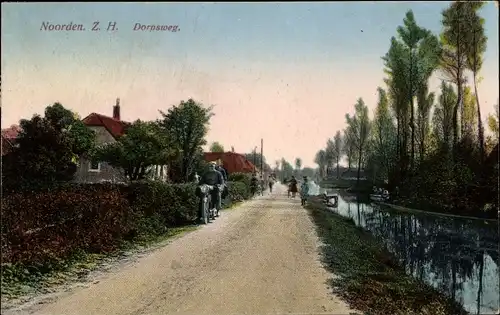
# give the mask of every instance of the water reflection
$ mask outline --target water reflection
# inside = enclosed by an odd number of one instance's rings
[[[500,305],[499,288],[498,244],[499,240],[495,223],[476,220],[468,220],[453,218],[410,214],[391,211],[376,205],[355,201],[353,197],[341,194],[338,207],[331,209],[342,215],[353,219],[357,225],[361,226],[368,230],[376,237],[384,241],[389,250],[397,257],[408,273],[432,285],[441,291],[463,304],[465,309],[472,314],[492,314],[497,312]]]

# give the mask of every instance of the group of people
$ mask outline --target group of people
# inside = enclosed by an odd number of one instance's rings
[[[251,187],[251,194],[254,195],[258,193],[262,195],[265,189],[265,183],[264,179],[262,175],[261,174],[259,178],[257,178],[257,173],[253,173],[252,175],[250,189]],[[272,193],[273,188],[276,181],[276,178],[274,174],[272,174],[268,177],[267,182],[267,184],[271,193]]]
[[[194,179],[197,184],[201,185],[205,184],[206,185],[214,186],[218,185],[222,189],[219,195],[219,191],[213,190],[212,198],[215,198],[215,205],[218,212],[222,207],[222,199],[226,198],[228,194],[228,189],[227,184],[228,178],[228,174],[224,167],[220,163],[214,162],[210,162],[208,170],[201,177],[195,171]]]
[[[196,183],[202,185],[204,184],[213,186],[218,185],[223,187],[222,196],[222,200],[228,192],[227,184],[228,178],[228,173],[225,168],[221,164],[223,163],[211,162],[210,161],[208,170],[201,176],[196,173],[195,172],[194,179]],[[305,205],[309,195],[309,186],[308,177],[304,176],[299,190],[299,183],[293,175],[288,183],[288,197],[295,198],[297,193],[300,191],[301,204]],[[262,174],[258,179],[257,173],[253,173],[250,184],[251,194],[254,195],[257,193],[263,195],[265,184]],[[274,185],[276,181],[276,174],[271,174],[268,178],[267,182],[270,192],[272,193]],[[221,205],[221,200],[217,200],[217,204],[219,209]]]
[[[300,189],[301,205],[305,205],[307,200],[309,196],[309,188],[308,177],[304,175],[303,180]],[[298,182],[295,177],[296,176],[292,176],[291,179],[288,184],[288,197],[291,198],[289,197],[295,198],[297,192],[299,192],[298,186]]]

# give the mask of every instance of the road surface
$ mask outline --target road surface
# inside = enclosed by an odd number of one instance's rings
[[[182,237],[129,265],[105,275],[96,283],[83,288],[76,288],[42,304],[32,305],[28,308],[1,312],[7,314],[87,315],[91,314],[122,315],[157,314],[260,314],[346,314],[355,313],[336,297],[332,295],[326,283],[333,275],[326,272],[319,261],[318,246],[319,242],[312,222],[298,200],[287,199],[284,186],[278,186],[275,193],[245,203],[237,209],[226,211],[214,222]]]

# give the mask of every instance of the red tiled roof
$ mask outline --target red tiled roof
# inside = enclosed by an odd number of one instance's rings
[[[90,126],[104,126],[113,137],[117,138],[125,133],[125,128],[130,123],[118,120],[111,117],[95,113],[92,113],[86,117],[82,120],[85,125]]]
[[[224,168],[230,173],[239,172],[246,172],[246,173],[255,171],[255,166],[250,162],[241,154],[236,153],[232,152],[205,152],[204,157],[207,162],[215,161],[220,159],[223,163]]]
[[[1,130],[1,133],[2,137],[7,138],[5,139],[13,140],[17,138],[19,133],[20,133],[21,129],[19,125],[12,125],[8,128],[4,129]]]

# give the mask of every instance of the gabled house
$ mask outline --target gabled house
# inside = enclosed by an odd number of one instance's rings
[[[121,120],[120,113],[120,99],[118,98],[115,105],[113,106],[112,117],[96,113],[92,113],[83,119],[82,122],[96,133],[96,144],[99,145],[116,142],[119,137],[124,135],[130,123]],[[75,174],[75,181],[80,182],[92,183],[101,182],[125,182],[126,180],[123,170],[115,168],[104,162],[93,161],[86,156],[80,157],[79,165]],[[150,170],[150,179],[166,181],[167,179],[166,166],[151,166]]]
[[[112,117],[96,113],[92,113],[83,119],[82,122],[89,128],[95,132],[96,136],[96,144],[99,145],[116,142],[118,137],[122,136],[125,132],[125,128],[130,124],[121,120],[120,113],[120,100],[117,98],[116,103],[113,107],[113,113]],[[80,182],[94,183],[103,181],[122,182],[126,180],[123,171],[112,167],[106,163],[94,161],[85,156],[80,156],[79,163],[75,176],[75,181]]]

